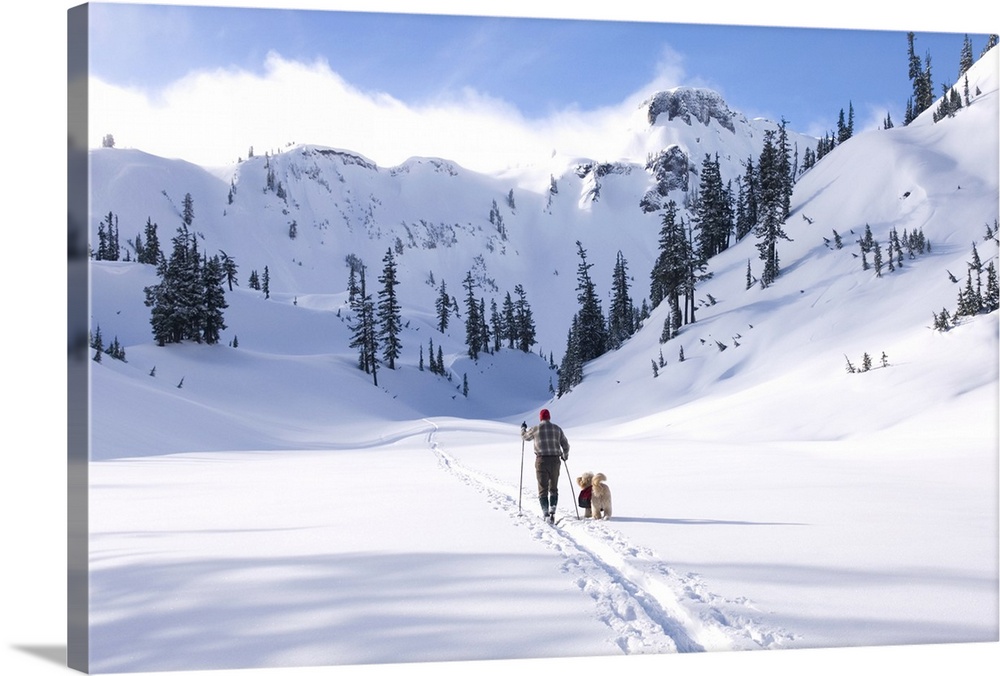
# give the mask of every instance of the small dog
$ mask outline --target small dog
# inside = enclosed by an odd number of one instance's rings
[[[576,481],[581,490],[578,497],[578,506],[585,508],[584,517],[589,519],[592,515],[591,511],[592,495],[592,484],[594,475],[590,472],[585,472],[579,477],[577,477]]]
[[[591,508],[593,518],[598,519],[609,520],[612,515],[612,502],[610,489],[606,483],[606,476],[602,473],[597,473],[593,475],[591,487]]]

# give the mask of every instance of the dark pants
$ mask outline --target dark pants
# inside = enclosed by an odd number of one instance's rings
[[[535,462],[536,475],[538,486],[538,495],[543,514],[555,509],[558,499],[558,483],[561,460],[560,456],[537,455]]]

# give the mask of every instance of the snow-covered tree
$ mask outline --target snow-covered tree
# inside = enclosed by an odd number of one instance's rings
[[[359,368],[372,375],[374,385],[377,386],[378,342],[376,312],[372,297],[367,291],[365,266],[359,268],[359,285],[352,309],[354,320],[350,327],[352,331],[352,336],[349,346],[358,350],[359,356]]]
[[[384,265],[382,275],[378,278],[382,286],[379,292],[378,314],[379,334],[383,350],[383,357],[388,368],[394,371],[396,360],[400,357],[401,347],[400,334],[402,329],[401,310],[396,289],[399,283],[397,275],[397,268],[391,247],[383,258]]]

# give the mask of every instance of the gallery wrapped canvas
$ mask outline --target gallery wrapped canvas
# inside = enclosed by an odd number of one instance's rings
[[[68,412],[68,664],[89,673],[365,667],[551,669],[592,659],[612,669],[703,669],[719,656],[998,641],[998,52],[996,25],[966,15],[967,30],[853,29],[469,12],[93,3],[69,9]]]

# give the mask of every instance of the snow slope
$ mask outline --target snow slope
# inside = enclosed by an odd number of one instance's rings
[[[151,268],[123,262],[90,264],[92,324],[126,344],[127,360],[91,364],[91,665],[95,673],[712,652],[998,641],[998,326],[996,313],[971,318],[945,333],[931,330],[932,313],[954,304],[974,243],[984,263],[997,260],[997,242],[983,239],[998,217],[998,68],[995,48],[969,75],[981,93],[952,119],[857,135],[828,156],[797,183],[776,284],[746,289],[746,266],[758,267],[753,240],[742,241],[710,261],[714,277],[699,287],[699,320],[661,345],[662,307],[623,348],[588,365],[583,383],[561,399],[551,399],[546,358],[505,350],[473,362],[464,356],[462,323],[441,334],[434,329],[432,273],[461,298],[460,278],[479,255],[481,277],[505,291],[522,281],[539,320],[542,352],[559,354],[575,301],[576,238],[588,248],[601,289],[619,248],[626,251],[638,295],[643,295],[657,231],[657,217],[635,209],[650,177],[633,163],[605,176],[600,199],[588,202],[584,178],[568,172],[556,197],[517,188],[515,207],[502,206],[508,240],[486,219],[492,198],[503,206],[511,181],[473,175],[440,160],[415,160],[394,170],[372,169],[349,154],[306,146],[269,157],[289,178],[290,203],[262,191],[263,157],[229,175],[124,150],[93,153],[95,226],[110,208],[129,224],[176,222],[179,198],[191,191],[207,250],[224,249],[241,262],[241,279],[268,264],[275,281],[271,299],[241,286],[228,295],[226,342],[238,335],[239,347],[152,344],[141,288],[156,278]],[[378,388],[357,367],[345,320],[346,252],[364,254],[375,270],[387,244],[412,233],[401,257],[408,348],[400,370],[381,369]],[[516,431],[546,405],[572,443],[556,529],[538,519],[530,461]],[[881,243],[892,229],[924,232],[933,248],[880,277],[861,268],[856,241],[867,224]],[[577,522],[571,478],[586,470],[605,472],[614,493],[615,517],[609,522]],[[446,351],[451,381],[418,369],[416,347],[432,339]],[[845,372],[867,352],[876,367],[865,373]],[[287,237],[289,219],[301,219],[296,239]],[[233,205],[223,198],[238,175]]]

